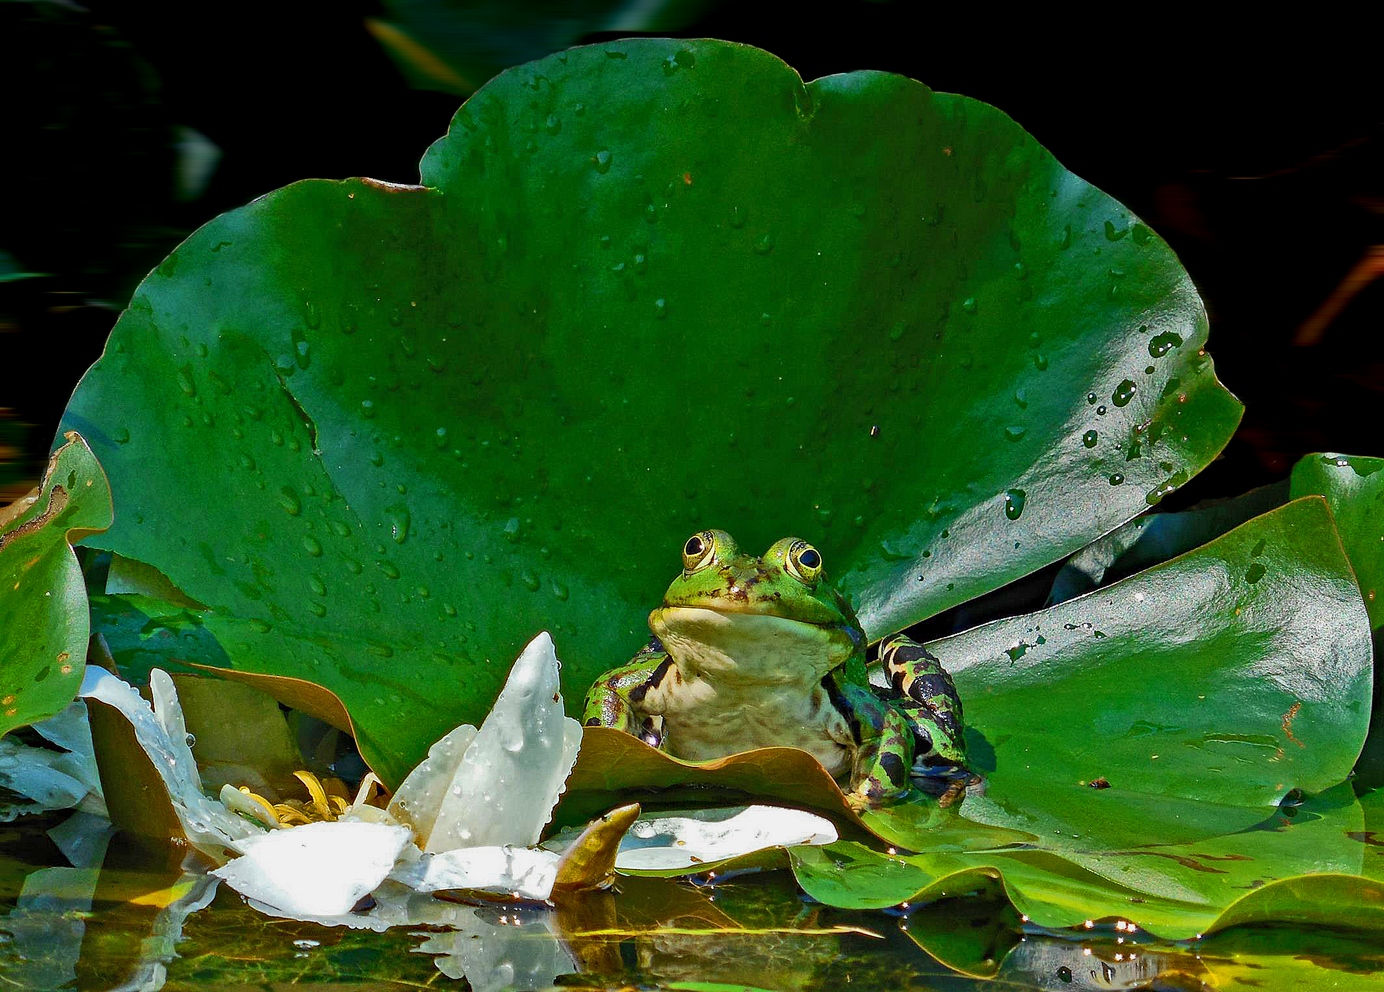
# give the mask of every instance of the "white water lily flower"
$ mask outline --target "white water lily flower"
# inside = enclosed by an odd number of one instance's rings
[[[542,831],[574,765],[581,738],[580,724],[564,715],[558,680],[559,665],[551,638],[546,632],[534,638],[517,659],[492,711],[479,729],[463,724],[432,746],[426,759],[407,776],[386,811],[364,804],[361,796],[340,819],[260,833],[233,845],[243,854],[215,872],[236,890],[259,905],[291,917],[319,919],[344,915],[389,876],[425,893],[448,887],[487,892],[501,897],[546,901],[556,875],[556,856],[528,850]],[[434,854],[445,858],[430,868]]]

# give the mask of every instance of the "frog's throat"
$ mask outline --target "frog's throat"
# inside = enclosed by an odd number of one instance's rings
[[[793,683],[814,684],[860,651],[861,643],[850,628],[839,625],[819,625],[771,615],[723,611],[700,607],[675,606],[658,608],[650,614],[650,627],[678,665],[683,677],[727,684],[768,685]]]

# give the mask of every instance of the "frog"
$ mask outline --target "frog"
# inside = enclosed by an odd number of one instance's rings
[[[648,618],[652,639],[626,664],[603,674],[585,696],[583,724],[620,729],[681,760],[705,761],[767,746],[790,746],[809,752],[842,784],[848,803],[859,810],[881,807],[907,796],[913,776],[966,775],[963,709],[952,678],[927,647],[900,633],[881,641],[878,659],[886,686],[872,686],[866,665],[867,637],[849,601],[827,580],[821,551],[800,537],[782,537],[760,556],[742,551],[728,532],[709,528],[691,535],[682,546],[682,569]]]

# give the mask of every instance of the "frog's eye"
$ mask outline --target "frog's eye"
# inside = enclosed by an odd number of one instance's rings
[[[814,584],[822,573],[822,559],[820,553],[809,544],[803,541],[795,541],[789,548],[785,561],[787,571],[796,578],[807,584]]]
[[[715,535],[708,530],[692,535],[686,542],[683,549],[683,563],[685,572],[694,572],[711,563],[714,557],[715,545]]]

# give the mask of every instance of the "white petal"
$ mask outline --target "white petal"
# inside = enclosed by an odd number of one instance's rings
[[[445,799],[464,755],[478,733],[477,729],[467,723],[457,727],[430,747],[427,757],[408,774],[388,804],[388,812],[398,820],[412,825],[421,843],[425,848]]]
[[[163,780],[174,810],[190,843],[217,861],[223,860],[224,849],[239,840],[263,833],[262,829],[238,817],[203,793],[199,774],[185,736],[170,737],[166,725],[180,726],[182,719],[175,690],[165,673],[154,671],[168,683],[154,682],[161,700],[163,719],[159,718],[132,686],[94,665],[88,664],[79,696],[105,703],[120,712],[131,724],[138,742]]]
[[[387,876],[412,836],[407,827],[368,823],[318,822],[246,838],[237,845],[245,854],[212,871],[242,895],[274,907],[289,916],[331,916],[347,913]]]
[[[628,870],[678,869],[730,858],[770,848],[809,844],[830,844],[838,839],[836,828],[829,820],[803,810],[757,805],[738,810],[705,810],[686,815],[663,816],[637,820],[622,841],[616,861],[617,868]]]
[[[488,846],[458,849],[434,855],[425,855],[418,862],[396,869],[390,877],[425,893],[456,889],[481,891],[535,901],[545,901],[551,893],[557,870],[558,855],[539,849]]]
[[[431,854],[471,846],[530,846],[537,842],[575,762],[581,738],[581,725],[564,715],[558,680],[559,665],[550,637],[545,631],[533,639],[517,660],[491,712],[457,764],[447,789],[420,788],[419,792],[442,799],[423,849]],[[411,815],[425,818],[426,811],[413,807]]]

